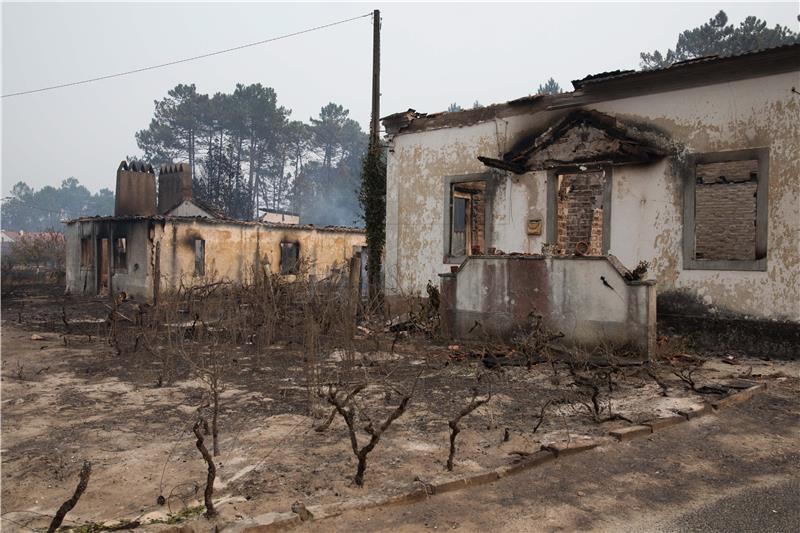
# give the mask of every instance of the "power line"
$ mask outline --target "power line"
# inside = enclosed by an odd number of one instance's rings
[[[372,17],[372,12],[366,14],[330,23],[263,40],[245,44],[217,51],[164,63],[140,68],[119,73],[102,76],[74,82],[61,84],[25,91],[23,91],[2,95],[2,98],[12,97],[52,90],[85,84],[94,82],[162,68],[223,54],[280,40],[331,27],[367,17]]]

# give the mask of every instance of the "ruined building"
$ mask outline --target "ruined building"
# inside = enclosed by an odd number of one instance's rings
[[[385,286],[388,294],[424,293],[427,281],[441,279],[443,323],[455,337],[482,330],[507,335],[539,315],[569,341],[631,343],[652,352],[657,327],[694,335],[697,340],[718,347],[722,343],[766,354],[800,352],[800,45],[796,44],[725,57],[705,57],[654,70],[608,72],[573,81],[574,91],[556,95],[539,95],[460,112],[425,114],[410,110],[383,118],[389,145],[387,189],[387,230]],[[642,261],[650,263],[645,281],[628,272]]]
[[[115,216],[78,218],[66,222],[67,251],[66,266],[67,291],[77,294],[125,293],[130,297],[151,302],[164,292],[214,281],[245,282],[257,271],[268,268],[272,273],[293,276],[301,266],[311,276],[318,278],[328,275],[333,268],[341,268],[366,245],[363,230],[355,228],[317,227],[295,223],[277,223],[266,220],[246,221],[230,219],[192,196],[192,178],[189,166],[184,164],[161,166],[157,191],[155,170],[149,165],[122,162],[117,170]]]

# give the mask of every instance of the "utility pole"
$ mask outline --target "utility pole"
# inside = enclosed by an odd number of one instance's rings
[[[382,298],[381,262],[385,243],[386,189],[386,165],[383,159],[383,152],[380,145],[379,123],[380,113],[380,35],[381,18],[379,10],[373,10],[373,68],[372,91],[372,111],[369,136],[369,147],[363,161],[362,180],[359,198],[364,214],[367,251],[367,275],[370,300],[381,302]]]
[[[370,143],[371,147],[376,147],[379,141],[380,87],[380,29],[381,23],[380,10],[373,10],[373,63],[372,86],[372,112],[370,130]]]

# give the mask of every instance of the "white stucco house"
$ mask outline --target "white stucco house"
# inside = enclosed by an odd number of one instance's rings
[[[520,326],[532,312],[551,317],[556,326],[575,332],[577,342],[625,330],[626,324],[658,321],[659,326],[693,335],[701,342],[726,344],[776,354],[800,354],[800,43],[733,56],[700,58],[649,71],[615,71],[575,80],[573,92],[528,97],[467,111],[427,114],[410,110],[384,117],[388,149],[385,288],[388,295],[424,293],[427,282],[441,283],[444,321],[457,336],[476,321],[498,333]],[[628,272],[646,261],[653,302],[628,289],[641,281]],[[597,261],[609,263],[605,274],[597,270]],[[652,347],[654,328],[648,330]]]

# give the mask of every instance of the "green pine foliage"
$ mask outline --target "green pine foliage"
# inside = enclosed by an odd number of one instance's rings
[[[726,56],[739,54],[759,49],[800,42],[800,34],[785,26],[777,25],[771,28],[767,26],[767,22],[750,15],[737,26],[728,23],[728,16],[721,10],[706,23],[698,27],[684,31],[678,37],[675,49],[669,49],[663,53],[657,50],[651,53],[644,52],[640,54],[642,68],[646,70],[666,67],[676,62],[712,55]]]

